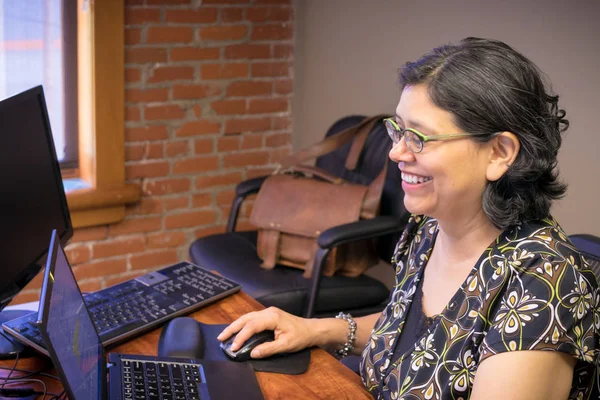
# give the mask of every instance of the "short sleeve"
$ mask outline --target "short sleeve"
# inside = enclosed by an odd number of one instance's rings
[[[521,350],[541,350],[560,351],[571,355],[593,368],[598,361],[599,325],[598,304],[600,296],[595,278],[577,253],[562,255],[546,255],[542,252],[533,252],[517,248],[507,259],[508,275],[504,289],[500,292],[487,318],[489,326],[480,349],[480,361],[498,353]]]

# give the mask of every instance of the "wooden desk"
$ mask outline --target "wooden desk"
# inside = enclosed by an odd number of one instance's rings
[[[371,399],[370,394],[365,390],[359,377],[324,350],[315,348],[311,352],[311,362],[306,373],[299,375],[289,375],[261,372],[257,372],[257,378],[262,390],[265,399]],[[264,307],[244,293],[238,293],[202,309],[191,315],[198,321],[209,324],[222,324],[231,322],[243,314],[263,308]],[[158,340],[162,327],[147,334],[132,340],[112,349],[111,352],[137,354],[156,355]],[[44,357],[32,357],[18,361],[18,369],[39,370],[45,367],[50,368],[50,360]],[[62,391],[62,387],[60,383],[50,378],[35,376],[47,383],[49,392],[58,393]],[[2,360],[0,366],[11,368],[14,364],[14,360]],[[0,383],[7,374],[3,369],[0,373]],[[19,376],[16,372],[12,376]],[[34,386],[39,390],[39,385]]]

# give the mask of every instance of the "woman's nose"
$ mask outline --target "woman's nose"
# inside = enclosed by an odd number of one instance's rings
[[[398,143],[393,144],[392,148],[389,153],[389,157],[392,161],[396,162],[400,162],[404,161],[407,162],[414,161],[414,153],[408,149],[404,136]]]

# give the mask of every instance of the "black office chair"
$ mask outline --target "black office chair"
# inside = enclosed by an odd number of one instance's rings
[[[590,265],[596,276],[596,277],[600,283],[600,237],[588,234],[576,234],[568,236],[572,242],[580,251],[586,259]]]
[[[385,261],[389,261],[395,245],[408,218],[403,202],[403,196],[399,171],[394,163],[390,162],[382,195],[380,216],[370,220],[363,220],[325,230],[318,238],[319,249],[314,259],[312,279],[302,277],[303,270],[278,265],[272,270],[262,269],[256,251],[256,231],[234,232],[240,206],[247,196],[258,192],[265,177],[250,179],[237,185],[236,194],[229,217],[226,233],[202,237],[193,242],[189,249],[191,260],[241,284],[243,290],[266,307],[275,306],[296,315],[324,317],[334,315],[341,311],[350,312],[354,317],[381,311],[387,302],[389,291],[385,285],[378,280],[363,274],[355,278],[340,276],[325,277],[320,274],[323,262],[330,250],[339,245],[361,239],[375,238],[379,257]],[[347,171],[344,166],[351,142],[332,152],[316,159],[317,166],[349,181],[368,184],[380,173],[392,144],[382,123],[377,123],[368,136],[356,171]],[[327,135],[333,135],[364,120],[365,116],[348,116],[337,121],[328,130]]]

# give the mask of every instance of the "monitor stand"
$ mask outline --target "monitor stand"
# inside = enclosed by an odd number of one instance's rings
[[[21,358],[26,347],[11,337],[0,328],[0,359],[15,359],[18,353]],[[5,322],[18,318],[31,313],[31,310],[5,310],[0,313],[0,325]]]

